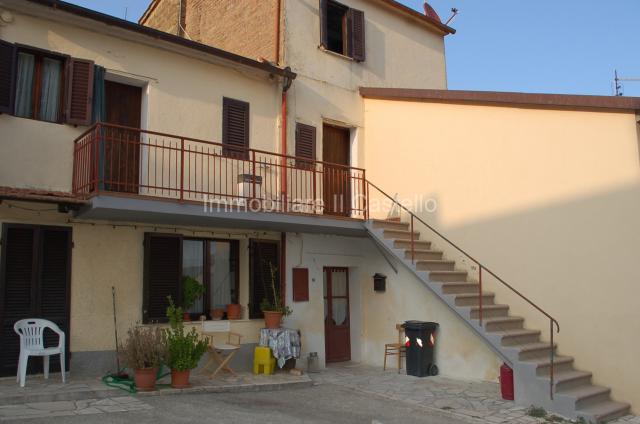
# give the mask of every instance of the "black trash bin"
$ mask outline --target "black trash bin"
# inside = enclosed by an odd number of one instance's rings
[[[404,324],[406,339],[406,369],[407,375],[418,376],[416,377],[434,376],[438,374],[438,368],[435,362],[434,350],[436,337],[436,332],[439,326],[439,323],[418,321],[406,321]]]

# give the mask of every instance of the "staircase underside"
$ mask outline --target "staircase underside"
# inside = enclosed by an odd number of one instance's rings
[[[370,220],[365,225],[371,237],[403,264],[437,296],[451,308],[499,356],[513,368],[516,402],[524,406],[535,405],[557,414],[573,419],[582,417],[588,422],[603,422],[629,414],[630,404],[612,401],[609,388],[593,385],[591,381],[591,373],[574,369],[572,357],[554,355],[554,366],[553,401],[550,397],[550,356],[552,348],[549,343],[541,340],[541,331],[526,328],[524,318],[510,314],[509,305],[497,304],[492,293],[483,290],[482,297],[483,326],[479,322],[479,308],[478,283],[470,279],[466,271],[458,270],[454,261],[447,260],[442,252],[432,248],[430,241],[420,238],[420,234],[414,231],[414,253],[415,263],[412,263],[411,246],[411,235],[408,224],[397,221]]]

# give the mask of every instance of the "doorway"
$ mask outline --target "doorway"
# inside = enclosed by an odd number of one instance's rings
[[[4,224],[2,228],[2,251],[0,271],[0,347],[0,376],[15,376],[20,352],[19,336],[13,331],[13,326],[16,321],[27,318],[42,318],[56,323],[66,334],[66,351],[69,352],[70,329],[70,277],[72,232],[71,228],[17,224]],[[28,373],[42,373],[42,358],[33,357],[29,359]],[[44,334],[45,347],[57,346],[59,336],[47,329]],[[54,372],[59,370],[59,355],[51,357],[50,369]],[[66,354],[67,370],[69,369],[69,354]]]
[[[324,272],[323,284],[324,302],[325,336],[325,354],[326,362],[339,362],[351,360],[350,329],[349,296],[349,287],[348,268],[334,267],[325,267]]]
[[[323,127],[323,191],[324,213],[329,215],[350,216],[351,212],[350,175],[350,129],[324,124]]]
[[[110,191],[137,193],[139,184],[140,138],[140,132],[121,128],[106,128],[104,132],[105,143],[104,148],[104,189]],[[140,87],[125,84],[113,81],[105,80],[105,105],[106,109],[105,118],[105,123],[135,128],[140,128],[141,122],[141,113],[142,91]]]

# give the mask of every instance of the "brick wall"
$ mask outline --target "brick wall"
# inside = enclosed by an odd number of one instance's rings
[[[270,61],[275,61],[277,0],[182,0],[185,12],[184,21],[184,28],[188,37],[195,41],[210,45],[245,56],[256,59],[264,58]],[[142,24],[171,33],[177,33],[178,11],[180,7],[180,0],[158,0],[159,3]]]

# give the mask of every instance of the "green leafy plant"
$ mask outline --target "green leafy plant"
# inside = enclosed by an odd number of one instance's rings
[[[133,369],[158,368],[167,360],[167,341],[164,332],[157,328],[151,328],[138,326],[134,326],[128,330],[128,336],[126,341],[121,345],[119,350],[126,365]]]
[[[167,364],[172,370],[181,371],[190,370],[196,368],[200,359],[206,351],[210,342],[209,338],[200,336],[194,326],[189,332],[185,331],[183,320],[183,309],[175,305],[171,296],[168,296],[169,306],[167,307],[166,314],[169,319],[170,329],[165,329],[165,333],[167,348]]]
[[[182,283],[183,287],[183,309],[188,310],[194,305],[195,301],[203,295],[205,291],[204,285],[194,278],[188,275],[183,277]]]
[[[283,316],[287,316],[292,313],[292,309],[288,306],[284,306],[281,298],[276,288],[277,267],[270,262],[266,262],[269,267],[270,275],[270,288],[265,287],[265,292],[271,289],[272,297],[270,300],[268,296],[263,298],[260,304],[260,309],[263,311],[279,312],[283,314]]]
[[[537,407],[532,405],[526,410],[526,414],[532,417],[539,418],[544,418],[548,415],[545,409],[541,407]]]

